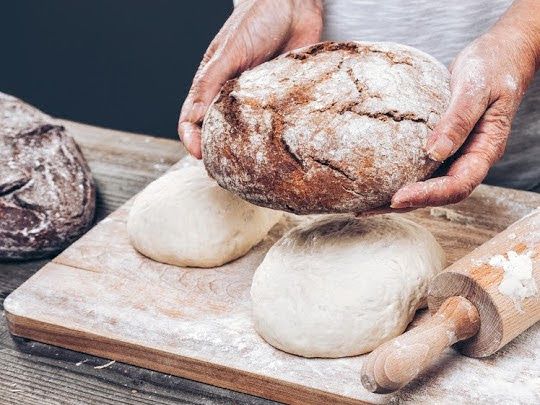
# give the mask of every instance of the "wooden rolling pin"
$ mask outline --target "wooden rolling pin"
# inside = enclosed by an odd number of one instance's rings
[[[428,295],[428,306],[433,317],[425,323],[385,343],[373,351],[364,362],[361,378],[362,383],[367,390],[377,393],[390,393],[406,385],[435,360],[445,349],[458,342],[456,348],[462,353],[471,357],[485,357],[494,353],[532,325],[540,320],[540,209],[537,209],[447,268],[432,281]]]

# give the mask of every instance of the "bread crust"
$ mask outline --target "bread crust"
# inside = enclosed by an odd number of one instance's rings
[[[206,115],[203,126],[202,145],[204,163],[209,173],[223,187],[256,204],[299,214],[359,212],[387,205],[396,191],[403,185],[429,177],[439,165],[428,158],[423,148],[429,134],[447,107],[450,98],[448,70],[432,57],[414,48],[392,43],[346,42],[324,42],[290,52],[263,64],[225,83]]]
[[[93,219],[95,210],[95,186],[88,166],[79,148],[63,126],[59,125],[50,117],[31,106],[14,97],[0,93],[0,259],[27,259],[48,256],[62,249],[88,229]]]

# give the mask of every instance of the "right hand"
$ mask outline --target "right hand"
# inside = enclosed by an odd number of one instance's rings
[[[322,0],[240,0],[229,18],[209,46],[196,73],[190,90],[181,110],[178,126],[178,132],[181,140],[190,154],[199,159],[201,158],[201,124],[208,108],[224,83],[244,71],[268,60],[281,53],[315,43],[320,41],[322,29]]]

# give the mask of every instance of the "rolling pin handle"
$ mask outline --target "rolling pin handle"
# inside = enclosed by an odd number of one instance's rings
[[[361,382],[368,391],[376,393],[390,393],[403,387],[418,375],[437,358],[447,348],[455,343],[469,338],[475,335],[480,327],[480,318],[476,307],[466,298],[459,296],[447,298],[437,312],[425,323],[383,344],[369,354],[363,365],[361,376]]]

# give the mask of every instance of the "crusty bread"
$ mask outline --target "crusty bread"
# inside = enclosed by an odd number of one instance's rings
[[[27,259],[51,255],[68,244],[83,233],[91,224],[95,208],[95,188],[90,171],[78,147],[63,127],[55,123],[53,119],[31,106],[11,96],[0,92],[0,259]]]
[[[340,212],[359,212],[388,204],[392,196],[402,185],[429,177],[439,165],[427,157],[423,147],[430,132],[449,104],[449,71],[432,57],[414,48],[394,43],[349,42],[345,43],[325,42],[290,52],[246,72],[226,82],[204,119],[202,141],[204,163],[209,173],[222,186],[254,204],[301,214]]]

